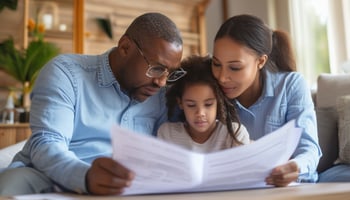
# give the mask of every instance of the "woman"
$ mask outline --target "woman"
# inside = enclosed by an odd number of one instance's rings
[[[277,129],[292,119],[296,119],[296,126],[303,128],[303,131],[300,142],[290,161],[280,166],[275,167],[266,179],[266,183],[270,185],[281,186],[286,186],[293,181],[306,182],[316,182],[318,177],[316,170],[321,155],[321,151],[318,143],[316,117],[310,91],[305,81],[301,75],[295,71],[296,68],[288,37],[284,32],[278,31],[271,31],[259,18],[249,15],[238,15],[227,20],[220,28],[215,37],[212,67],[212,72],[226,96],[236,104],[241,122],[247,129],[252,140],[256,140]]]

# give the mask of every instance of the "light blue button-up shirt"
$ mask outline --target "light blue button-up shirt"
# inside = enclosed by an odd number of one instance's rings
[[[235,101],[238,107],[238,111],[242,124],[244,124],[248,131],[251,139],[256,140],[273,131],[279,128],[292,119],[296,119],[296,126],[302,128],[303,130],[300,142],[293,156],[293,158],[297,163],[300,169],[299,181],[316,182],[318,177],[316,171],[320,156],[321,156],[321,151],[318,143],[317,126],[316,116],[313,103],[311,96],[311,92],[302,76],[298,72],[284,73],[273,73],[265,70],[265,79],[263,91],[261,97],[253,105],[248,108],[243,107],[236,99]]]
[[[85,181],[85,175],[93,160],[102,156],[112,156],[110,129],[112,124],[116,123],[124,127],[144,134],[155,135],[160,124],[167,120],[164,92],[164,88],[157,94],[142,102],[138,102],[132,99],[122,91],[109,66],[108,52],[101,55],[92,56],[67,54],[58,56],[47,64],[41,71],[31,95],[32,101],[30,116],[30,123],[32,131],[32,135],[21,152],[16,155],[10,167],[31,166],[41,171],[58,184],[68,189],[80,192],[86,192]]]

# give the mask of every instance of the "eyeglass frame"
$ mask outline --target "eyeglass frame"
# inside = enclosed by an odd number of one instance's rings
[[[147,77],[152,78],[159,78],[167,74],[167,82],[174,82],[181,78],[187,74],[187,72],[182,68],[181,67],[176,70],[169,72],[167,67],[162,65],[151,65],[149,61],[142,51],[140,46],[137,41],[129,37],[135,44],[139,52],[147,64],[148,66],[148,68],[145,74]],[[165,70],[158,75],[157,75],[151,73],[155,73],[155,72],[151,70],[157,69],[155,68],[163,69]]]

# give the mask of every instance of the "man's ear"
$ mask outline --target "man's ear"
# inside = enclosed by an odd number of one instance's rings
[[[125,56],[126,55],[130,52],[131,42],[130,38],[124,35],[120,38],[120,39],[118,43],[118,49],[121,55]]]
[[[265,54],[261,56],[258,58],[258,66],[259,70],[263,68],[264,67],[266,62],[267,62],[268,56]]]

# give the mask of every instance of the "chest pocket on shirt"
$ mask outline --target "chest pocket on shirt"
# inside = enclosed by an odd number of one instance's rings
[[[135,117],[134,120],[134,128],[136,132],[145,134],[149,135],[153,134],[153,132],[156,120],[154,118],[146,117]]]
[[[286,111],[287,107],[286,105],[282,105],[277,109],[273,110],[275,111],[273,112],[268,115],[267,114],[265,128],[265,133],[269,133],[274,131],[281,127],[282,126],[286,123]]]

